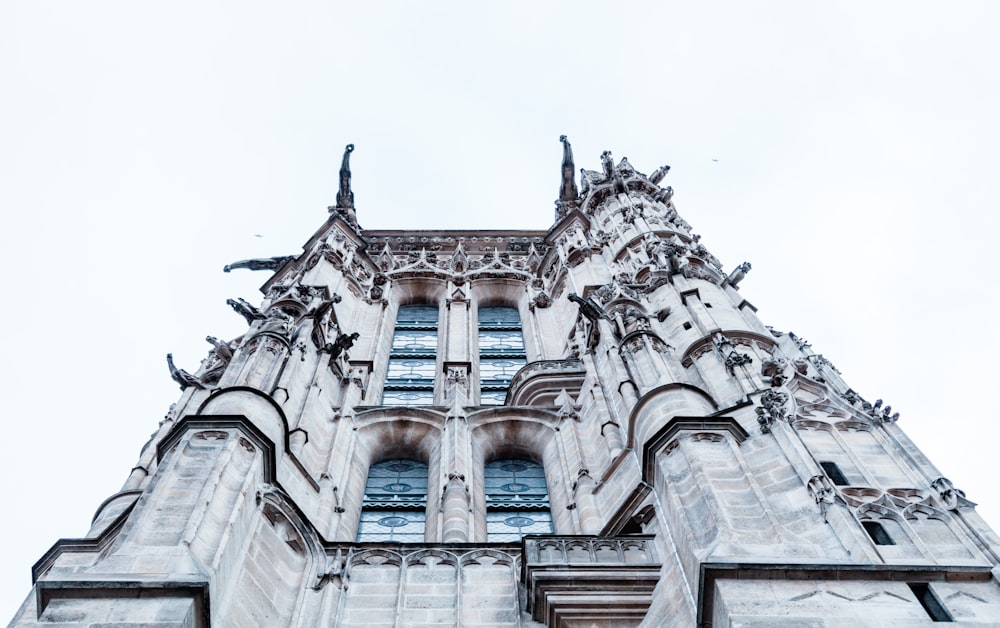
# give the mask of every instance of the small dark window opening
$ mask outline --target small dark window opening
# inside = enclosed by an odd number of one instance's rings
[[[883,526],[879,523],[874,521],[862,521],[862,525],[867,533],[876,545],[895,545],[895,543]]]
[[[928,583],[908,583],[909,587],[928,615],[934,622],[954,622],[953,618],[947,610],[941,603],[930,587]]]
[[[713,307],[711,303],[704,303],[705,307],[707,308],[711,308]]]
[[[692,328],[692,324],[689,322],[684,322],[683,325],[682,325],[685,330],[689,330]]]
[[[821,461],[819,464],[830,479],[835,485],[842,486],[850,485],[848,481],[836,463],[828,461]]]

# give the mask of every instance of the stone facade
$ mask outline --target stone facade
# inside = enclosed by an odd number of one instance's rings
[[[598,171],[583,170],[578,188],[571,150],[564,138],[563,175],[553,227],[547,231],[371,231],[358,226],[346,150],[337,203],[299,257],[246,260],[227,267],[272,271],[261,306],[230,300],[249,325],[243,337],[212,341],[213,349],[193,374],[168,363],[183,393],[142,453],[121,491],[102,503],[86,538],[61,540],[33,566],[34,586],[11,625],[278,626],[910,626],[942,621],[1000,625],[999,538],[903,433],[891,408],[857,396],[834,366],[799,337],[764,326],[738,289],[749,263],[726,272],[673,207],[664,167],[647,176],[605,152]],[[399,478],[382,486],[369,478],[386,464]],[[491,474],[497,466],[524,477],[499,486]],[[527,471],[542,469],[532,486]]]

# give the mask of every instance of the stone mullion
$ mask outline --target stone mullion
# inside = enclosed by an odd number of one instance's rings
[[[354,426],[354,420],[353,415],[343,415],[334,422],[328,458],[325,472],[321,474],[321,504],[325,513],[329,516],[327,530],[335,536],[347,533],[342,529],[338,532],[337,528],[343,524],[343,501],[345,497],[345,487],[352,486],[348,480],[355,447]],[[337,471],[333,469],[334,460],[338,460],[342,463]],[[335,484],[333,478],[339,478],[339,485]]]
[[[469,463],[471,459],[471,432],[464,416],[449,416],[446,423],[440,466],[444,487],[442,491],[440,508],[441,516],[441,540],[446,543],[455,542],[468,542],[470,538],[470,525],[471,497],[467,478],[472,477]]]
[[[580,534],[599,534],[601,527],[600,519],[593,494],[595,483],[592,477],[584,459],[584,452],[578,431],[577,419],[568,417],[560,422],[560,433],[569,443],[566,454],[577,467],[576,471],[567,477],[573,478],[573,496],[579,518]]]

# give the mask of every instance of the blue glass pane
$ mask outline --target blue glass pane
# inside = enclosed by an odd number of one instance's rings
[[[383,461],[370,466],[365,492],[362,511],[359,522],[358,541],[383,541],[416,542],[423,541],[428,480],[428,466],[420,461],[405,459]]]
[[[359,522],[358,541],[377,542],[393,541],[398,542],[420,542],[424,541],[425,517],[425,511],[363,510]]]
[[[427,306],[418,305],[414,306],[401,306],[397,314],[397,318],[395,328],[400,329],[411,327],[436,327],[438,319],[438,308],[435,306]]]
[[[526,363],[525,358],[509,357],[511,358],[480,358],[480,376],[481,386],[484,388],[492,386],[504,386],[508,385],[515,373],[523,367]]]
[[[481,405],[503,405],[506,398],[507,391],[504,389],[502,390],[493,390],[481,391],[480,400]]]
[[[382,405],[387,406],[409,406],[430,405],[434,405],[434,393],[432,389],[410,389],[406,390],[394,389],[387,389],[383,391],[382,401]]]
[[[432,359],[410,358],[393,358],[389,360],[386,382],[387,386],[391,384],[400,384],[411,383],[421,385],[433,385],[436,368],[436,360]]]
[[[486,521],[488,542],[515,542],[520,540],[522,536],[529,534],[552,534],[554,530],[550,511],[530,511],[532,512],[495,510],[487,512]]]
[[[478,311],[478,326],[480,329],[497,328],[509,328],[520,329],[521,325],[521,321],[517,309],[510,307],[481,307]]]
[[[505,353],[524,354],[524,343],[521,331],[489,330],[479,330],[478,339],[480,354],[499,353]]]
[[[379,462],[370,466],[365,491],[365,501],[370,501],[372,495],[377,495],[380,499],[384,499],[386,495],[394,495],[410,499],[414,497],[425,501],[428,484],[428,466],[420,461],[405,459],[398,459]]]
[[[534,509],[548,508],[548,495],[543,466],[532,461],[520,459],[503,459],[486,464],[484,471],[485,492],[488,506],[493,505],[504,508],[520,507]]]
[[[437,347],[437,335],[435,331],[425,330],[396,330],[393,337],[391,352],[395,355],[401,353],[408,353],[435,354]]]

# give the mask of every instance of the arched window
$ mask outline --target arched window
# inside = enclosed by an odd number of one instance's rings
[[[537,463],[521,459],[504,459],[491,462],[486,465],[484,474],[487,512],[486,518],[487,538],[488,542],[500,542],[519,541],[525,534],[550,534],[554,532],[543,466]]]
[[[478,336],[480,387],[480,404],[485,405],[503,405],[512,376],[527,363],[520,318],[517,309],[510,307],[481,307],[478,311]]]
[[[418,461],[403,459],[385,461],[370,465],[358,530],[357,541],[377,541],[422,542],[424,538],[428,483],[428,465]]]
[[[412,305],[399,307],[383,392],[382,405],[394,406],[430,405],[434,403],[434,387],[436,368],[438,309],[433,306]]]

